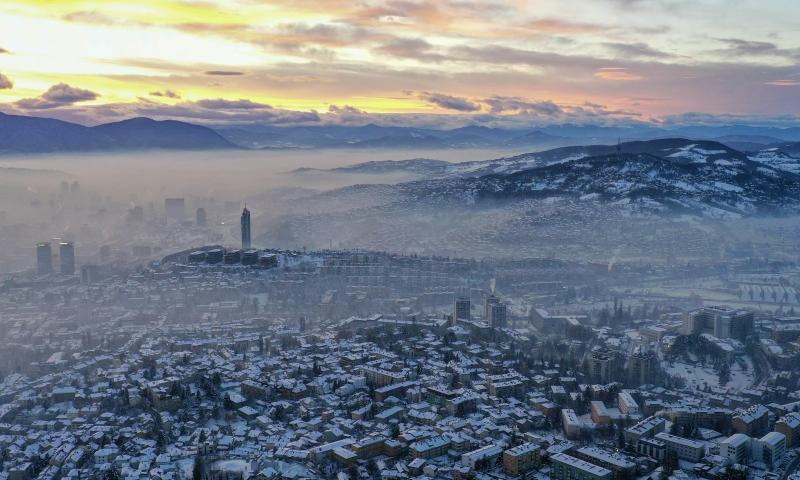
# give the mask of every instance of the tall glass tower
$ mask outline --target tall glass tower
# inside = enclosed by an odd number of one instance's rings
[[[59,245],[59,254],[60,258],[61,274],[66,275],[74,275],[75,271],[75,253],[74,244],[71,242],[61,242]]]
[[[53,268],[52,250],[50,242],[41,242],[36,245],[37,259],[37,270],[39,274],[47,274],[52,272]]]
[[[241,232],[242,250],[251,249],[251,228],[250,211],[245,207],[241,215],[240,224],[241,222]]]

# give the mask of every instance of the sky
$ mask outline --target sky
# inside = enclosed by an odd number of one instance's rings
[[[248,123],[271,125],[324,124],[360,125],[369,123],[439,127],[467,125],[524,126],[565,123],[625,124],[642,122],[662,125],[741,123],[800,126],[800,1],[791,0],[176,0],[3,0],[0,4],[0,112],[51,117],[91,125],[138,116],[175,119],[210,125]]]

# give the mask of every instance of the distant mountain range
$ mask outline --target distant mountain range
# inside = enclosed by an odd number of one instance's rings
[[[176,121],[157,121],[146,118],[135,118],[119,122],[90,127],[52,119],[0,114],[0,153],[41,153],[109,151],[158,149],[199,150],[237,148],[211,128]]]
[[[426,149],[447,148],[492,148],[503,149],[526,148],[547,148],[580,144],[615,143],[619,140],[645,140],[657,138],[692,138],[718,141],[738,150],[752,151],[785,143],[800,142],[800,128],[785,128],[737,126],[708,127],[704,126],[663,129],[651,127],[603,127],[591,125],[552,125],[530,130],[523,130],[470,126],[447,130],[428,129],[409,127],[387,127],[375,125],[360,126],[304,126],[286,127],[264,126],[216,126],[216,130],[232,143],[244,148],[254,149],[321,148],[412,148]]]
[[[571,142],[566,138],[548,134],[538,130],[511,130],[491,128],[479,126],[471,126],[448,130],[427,129],[410,127],[389,127],[370,124],[363,126],[307,126],[285,127],[257,126],[215,127],[219,133],[231,142],[245,148],[257,149],[316,148],[398,148],[408,149],[491,148],[544,147],[562,145]]]
[[[553,125],[530,129],[510,129],[470,126],[447,130],[424,128],[370,125],[358,126],[325,125],[307,126],[274,126],[252,125],[206,127],[178,121],[158,121],[146,118],[137,118],[91,127],[45,118],[0,114],[0,153],[35,153],[165,149],[188,150],[229,149],[235,148],[252,149],[369,148],[374,149],[454,149],[469,148],[538,150],[564,146],[594,144],[615,144],[620,139],[627,141],[661,138],[690,138],[717,141],[740,151],[753,152],[776,147],[789,155],[800,155],[800,128],[755,127],[744,125],[718,126],[694,126],[666,129],[645,125],[625,127],[605,127],[593,125]]]

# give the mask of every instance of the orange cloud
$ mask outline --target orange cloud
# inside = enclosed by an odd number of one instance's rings
[[[781,79],[777,80],[766,82],[766,85],[785,87],[795,87],[800,86],[800,81],[794,80]]]
[[[620,81],[636,81],[641,80],[645,77],[628,72],[626,68],[618,67],[607,67],[601,69],[594,73],[594,76],[605,80]]]

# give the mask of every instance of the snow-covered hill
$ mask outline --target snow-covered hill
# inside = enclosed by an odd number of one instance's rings
[[[626,205],[638,213],[662,213],[673,212],[717,216],[746,216],[754,214],[796,212],[800,206],[800,176],[764,162],[753,161],[744,154],[716,142],[679,139],[664,139],[642,142],[633,142],[615,146],[571,147],[506,159],[454,165],[447,177],[399,185],[405,194],[420,201],[449,201],[458,203],[475,204],[489,200],[515,200],[526,198],[555,200],[565,198],[600,204]]]

